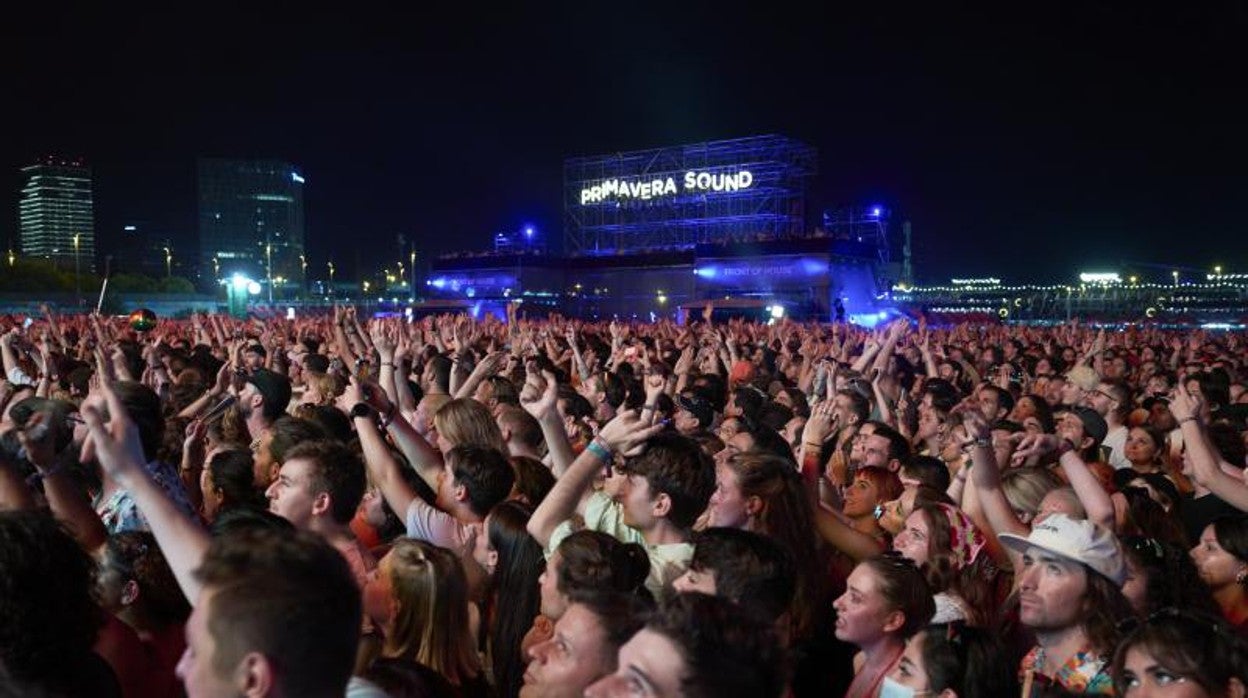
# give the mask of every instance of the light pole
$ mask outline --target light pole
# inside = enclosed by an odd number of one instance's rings
[[[416,253],[414,249],[414,243],[410,252],[409,265],[411,272],[411,285],[409,288],[411,294],[411,298],[414,299],[416,288],[416,269],[415,265]]]
[[[80,238],[80,233],[75,233],[73,237],[75,265],[75,299],[77,304],[81,306],[80,268],[79,258]]]
[[[307,271],[306,273],[307,265],[305,254],[300,254],[299,256],[301,264],[302,281],[301,285],[305,298],[307,294]]]
[[[220,278],[219,263],[219,257],[214,255],[212,261],[214,268],[214,277],[218,279]]]
[[[1174,282],[1174,286],[1178,287],[1179,279],[1179,273],[1176,269],[1176,271],[1172,271],[1172,275]]]
[[[165,257],[167,272],[167,279],[171,279],[171,266],[172,258],[171,249],[166,245],[163,249],[165,253]]]
[[[328,295],[333,296],[334,292],[334,279],[335,267],[333,261],[328,261],[329,284]]]
[[[271,256],[272,244],[266,244],[266,273],[268,285],[268,302],[273,303],[273,287],[272,264]]]

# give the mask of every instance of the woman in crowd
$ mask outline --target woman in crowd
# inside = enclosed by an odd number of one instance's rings
[[[983,554],[987,539],[964,512],[948,504],[924,504],[917,505],[905,522],[904,529],[894,538],[893,549],[911,560],[923,571],[936,605],[935,623],[962,621],[985,628],[993,620],[988,617],[995,605],[992,580],[996,572],[987,554]]]
[[[1165,607],[1171,606],[1216,614],[1218,610],[1207,586],[1202,582],[1187,550],[1172,542],[1140,535],[1121,536],[1127,573],[1122,591],[1138,616],[1145,617]]]
[[[992,631],[955,622],[946,624],[933,624],[914,635],[908,642],[897,668],[886,678],[880,696],[885,697],[922,696],[941,696],[947,698],[993,698],[1018,695],[1017,679],[1003,646]]]
[[[822,584],[824,560],[815,537],[812,510],[800,478],[790,462],[778,457],[761,453],[747,452],[738,454],[716,464],[716,487],[709,504],[709,526],[740,528],[769,536],[787,549],[795,562],[797,570],[796,588],[791,616],[793,637],[785,640],[803,641],[813,635],[817,619],[826,614],[826,587]]]
[[[404,538],[398,540],[379,564],[375,578],[368,583],[364,591],[364,610],[384,635],[381,657],[417,663],[437,672],[465,698],[489,696],[489,686],[474,644],[474,628],[480,622],[470,614],[467,582],[460,560],[451,551],[417,540]]]
[[[540,593],[538,580],[545,568],[541,547],[525,529],[532,510],[521,502],[505,501],[495,506],[487,516],[480,532],[475,537],[473,557],[489,576],[482,613],[488,632],[484,634],[494,685],[501,696],[516,695],[522,685],[526,659],[520,652],[521,641],[540,609]]]
[[[1248,634],[1248,516],[1222,517],[1205,527],[1197,545],[1190,552],[1200,577],[1211,591],[1223,616],[1239,634]]]
[[[1119,643],[1112,667],[1118,695],[1127,698],[1135,696],[1183,696],[1193,698],[1226,698],[1244,696],[1248,686],[1248,642],[1216,616],[1184,609],[1166,608],[1151,615]]]
[[[889,535],[879,524],[876,514],[877,507],[900,496],[902,492],[901,482],[896,474],[880,467],[866,466],[858,469],[850,485],[845,492],[842,513],[852,528],[873,538],[883,546],[887,544]]]
[[[101,633],[99,646],[114,664],[127,695],[158,696],[178,696],[181,688],[173,672],[186,646],[184,627],[191,610],[152,534],[145,532],[126,532],[110,535],[99,554],[99,566],[96,580],[97,595],[102,608],[111,613],[131,631],[107,625]]]
[[[601,589],[649,596],[644,584],[650,572],[650,562],[644,548],[638,544],[624,543],[605,533],[589,530],[581,530],[568,535],[547,559],[545,569],[539,577],[540,599],[540,611],[521,643],[521,650],[526,656],[529,649],[551,637],[554,623],[562,616],[570,601],[570,596],[576,592]]]
[[[908,638],[929,622],[936,609],[925,579],[914,562],[890,552],[859,563],[847,580],[847,591],[833,603],[837,614],[834,633],[838,639],[856,646],[860,651],[854,660],[854,678],[845,698],[873,698],[878,695],[886,677],[899,665]]]

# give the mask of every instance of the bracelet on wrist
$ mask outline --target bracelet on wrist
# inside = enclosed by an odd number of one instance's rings
[[[586,450],[605,464],[610,464],[613,460],[610,449],[603,444],[601,439],[595,438],[586,446]]]
[[[1197,415],[1190,415],[1186,417],[1178,420],[1177,419],[1177,424],[1183,424],[1187,422],[1197,422],[1199,425],[1199,419]]]

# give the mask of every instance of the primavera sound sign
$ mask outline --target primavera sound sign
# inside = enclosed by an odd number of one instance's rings
[[[644,201],[676,195],[680,193],[733,192],[750,188],[754,180],[752,173],[746,169],[735,173],[714,173],[703,171],[689,171],[684,174],[679,186],[676,178],[672,176],[654,178],[647,180],[609,179],[582,189],[579,202],[583,205],[600,203],[609,200],[616,201],[637,200]]]

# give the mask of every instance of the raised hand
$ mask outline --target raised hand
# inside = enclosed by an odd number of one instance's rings
[[[1059,437],[1053,434],[1027,434],[1019,443],[1011,459],[1015,465],[1021,465],[1029,458],[1034,456],[1039,457],[1058,451],[1062,445]]]
[[[644,451],[646,440],[662,431],[666,425],[662,422],[650,425],[634,410],[627,410],[620,413],[600,429],[597,435],[612,452],[620,453],[628,457],[638,455]]]
[[[1179,424],[1187,421],[1198,420],[1203,406],[1203,398],[1188,391],[1185,386],[1183,381],[1179,381],[1175,387],[1169,406],[1169,410]]]
[[[803,444],[822,444],[833,432],[837,426],[838,418],[834,410],[834,403],[828,399],[813,407],[803,430],[802,440]]]
[[[535,371],[530,371],[520,395],[521,406],[531,415],[539,421],[552,415],[557,410],[557,385],[555,375],[549,371],[543,371],[539,377]]]
[[[123,484],[127,477],[142,473],[146,461],[138,429],[108,381],[102,381],[100,387],[110,416],[106,423],[97,405],[87,403],[82,407],[81,414],[89,431],[82,448],[82,462],[88,462],[93,455],[106,475]]]

